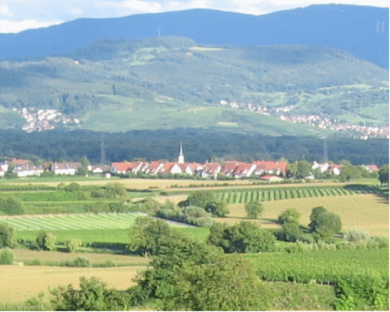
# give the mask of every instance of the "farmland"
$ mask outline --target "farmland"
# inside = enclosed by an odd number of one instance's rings
[[[70,284],[78,286],[79,278],[83,276],[88,277],[96,276],[106,282],[109,287],[113,287],[122,290],[124,290],[134,285],[133,279],[139,271],[145,269],[145,266],[117,267],[113,268],[79,268],[27,266],[22,267],[18,266],[0,266],[0,274],[2,278],[2,283],[0,283],[0,295],[2,304],[13,303],[11,304],[21,303],[33,296],[37,296],[40,291],[48,292],[48,287],[52,288],[61,285],[65,286]]]
[[[276,201],[267,201],[263,203],[264,211],[258,220],[250,220],[259,224],[264,228],[275,228],[280,226],[276,222],[279,215],[285,210],[289,208],[294,208],[301,212],[300,224],[306,225],[310,222],[309,217],[313,207],[322,206],[330,211],[340,215],[343,226],[343,230],[348,230],[354,228],[361,228],[369,230],[372,236],[389,236],[389,217],[388,202],[383,198],[368,194],[360,195],[333,197],[320,197],[282,200]],[[237,223],[246,219],[245,204],[229,204],[230,214],[225,218],[218,218],[218,222],[225,222],[229,224]]]
[[[340,277],[350,275],[357,272],[367,273],[368,272],[376,272],[384,276],[388,276],[389,272],[389,249],[379,249],[377,250],[338,250],[336,251],[324,250],[299,254],[283,254],[283,257],[278,253],[250,254],[244,256],[253,262],[260,278],[270,281],[284,281],[307,282],[313,280],[324,283],[331,283],[337,281]]]

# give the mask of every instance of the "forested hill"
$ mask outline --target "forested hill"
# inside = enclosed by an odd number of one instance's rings
[[[176,162],[179,151],[179,145],[182,141],[186,162],[203,162],[213,157],[223,158],[230,160],[252,161],[254,159],[277,160],[281,158],[285,158],[292,162],[304,158],[309,161],[322,161],[324,154],[324,140],[313,137],[303,137],[281,136],[276,138],[259,134],[250,135],[235,133],[220,132],[198,129],[179,128],[174,130],[144,131],[132,131],[125,133],[103,133],[88,131],[81,131],[65,132],[56,130],[39,133],[28,133],[12,130],[0,130],[0,156],[26,158],[33,160],[42,159],[56,161],[67,160],[78,161],[85,155],[93,163],[99,163],[101,159],[101,143],[103,137],[105,149],[105,159],[109,161],[116,161],[131,160],[135,158],[145,158],[149,160],[167,159]],[[348,159],[354,164],[374,164],[381,166],[388,163],[389,153],[389,143],[388,139],[359,140],[336,137],[327,137],[328,159],[337,163],[343,159]]]
[[[296,115],[321,115],[344,120],[382,126],[388,124],[387,114],[381,113],[388,111],[388,71],[373,64],[356,58],[344,51],[331,48],[306,46],[211,47],[198,45],[190,39],[173,37],[163,37],[135,41],[117,40],[100,41],[62,56],[35,61],[9,62],[0,62],[0,114],[16,113],[12,110],[29,108],[46,109],[56,109],[65,115],[81,120],[79,126],[85,129],[112,132],[142,129],[171,129],[177,127],[216,128],[235,131],[260,132],[271,135],[324,135],[327,130],[280,120],[275,110],[280,107],[291,111],[284,113]],[[14,120],[5,117],[0,122],[0,127],[8,127],[7,120]],[[243,106],[229,105],[236,102]],[[257,107],[264,110],[260,115]]]
[[[389,52],[389,9],[364,6],[338,5],[315,5],[304,8],[277,12],[265,15],[257,16],[202,9],[166,13],[135,15],[121,18],[107,19],[81,19],[59,25],[46,28],[25,31],[17,34],[0,34],[0,59],[7,59],[41,57],[66,53],[85,46],[98,40],[109,39],[125,39],[163,36],[178,36],[187,37],[201,44],[248,46],[259,44],[263,45],[298,44],[302,45],[325,46],[344,50],[359,58],[369,61],[382,67],[388,68]]]

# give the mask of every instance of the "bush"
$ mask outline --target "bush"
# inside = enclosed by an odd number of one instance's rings
[[[59,266],[72,267],[91,267],[92,265],[89,259],[88,259],[84,257],[78,257],[73,260],[64,260],[60,262],[59,261]]]
[[[14,229],[7,224],[5,223],[0,223],[0,248],[8,247],[12,248],[15,246],[16,242],[15,233]]]
[[[75,290],[71,284],[66,287],[62,286],[51,290],[52,300],[51,298],[52,309],[56,311],[105,311],[128,310],[130,306],[130,300],[129,295],[125,294],[113,289],[107,289],[106,284],[102,282],[95,277],[93,277],[89,280],[84,277],[80,277],[80,290]]]
[[[64,187],[64,190],[67,192],[79,192],[81,188],[80,185],[74,182],[71,183]]]
[[[193,220],[193,224],[199,227],[210,228],[214,223],[215,222],[211,219],[213,218],[205,217],[201,217]]]
[[[290,223],[298,223],[301,215],[301,213],[296,210],[297,209],[291,208],[286,210],[281,214],[279,215],[278,220],[281,224]]]
[[[73,238],[71,239],[69,239],[66,243],[66,247],[68,251],[68,252],[73,253],[71,252],[76,252],[82,244],[81,240]]]
[[[323,213],[322,213],[318,216],[316,224],[315,231],[319,238],[323,240],[330,241],[334,235],[335,234],[341,231],[342,225],[340,217],[336,214],[329,212],[325,212]]]
[[[288,222],[284,224],[283,225],[283,229],[278,236],[279,240],[290,242],[295,242],[298,240],[300,240],[303,234],[302,230],[300,228],[299,224],[294,222]]]
[[[206,211],[212,213],[212,215],[219,217],[225,217],[228,213],[229,215],[229,210],[226,203],[222,201],[221,201],[214,200],[210,202],[205,206]]]
[[[370,235],[368,230],[360,229],[353,229],[348,231],[344,234],[343,239],[350,242],[355,242],[360,240],[364,240],[366,241],[370,240]]]
[[[42,231],[37,235],[36,240],[36,242],[38,249],[45,250],[54,250],[55,246],[56,238],[52,233],[48,233],[44,231]]]
[[[9,197],[6,199],[5,200],[0,198],[0,210],[4,211],[7,215],[20,215],[24,213],[23,203],[19,198]]]
[[[104,267],[117,267],[117,265],[115,261],[111,259],[107,259],[101,266]]]
[[[12,251],[10,249],[6,248],[0,254],[0,264],[3,265],[8,265],[13,264],[14,260],[14,255]]]

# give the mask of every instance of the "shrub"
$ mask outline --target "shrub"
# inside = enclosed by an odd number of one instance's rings
[[[67,192],[76,192],[80,191],[81,188],[80,185],[74,182],[71,183],[64,187],[64,190]]]
[[[295,209],[293,208],[289,208],[291,209],[286,209],[283,213],[279,215],[278,220],[281,224],[290,223],[295,222],[293,223],[298,223],[301,215],[302,214]]]
[[[89,259],[88,259],[84,257],[78,257],[73,260],[64,260],[60,262],[59,261],[59,266],[72,267],[91,267],[92,265]]]
[[[5,223],[0,223],[0,248],[6,247],[10,247],[11,248],[15,246],[16,242],[15,234],[15,230],[7,224]]]
[[[18,198],[12,197],[8,197],[8,198],[4,200],[0,198],[0,210],[4,211],[7,215],[20,215],[24,213],[23,202]]]
[[[283,225],[283,229],[280,233],[279,235],[279,239],[284,241],[291,242],[295,242],[301,238],[303,234],[302,230],[300,228],[299,224],[294,222],[288,222],[284,224]]]
[[[199,227],[210,228],[214,223],[215,222],[211,219],[213,218],[205,217],[201,217],[193,220],[193,224]]]
[[[36,243],[38,248],[42,250],[54,250],[55,246],[56,238],[52,233],[48,233],[44,231],[42,231],[37,235],[36,239]]]
[[[211,213],[215,216],[220,217],[225,217],[228,213],[229,215],[229,210],[226,203],[222,201],[213,200],[207,204],[205,208],[206,210],[207,211]]]
[[[10,249],[6,248],[0,254],[0,264],[3,265],[8,265],[13,264],[14,259],[14,255],[12,251]]]
[[[107,259],[104,263],[103,261],[102,267],[117,267],[117,265],[115,261],[111,259]]]
[[[360,240],[364,240],[367,241],[370,239],[370,235],[368,230],[360,229],[353,229],[348,231],[344,234],[343,239],[350,242],[355,242]]]
[[[68,252],[73,253],[71,252],[76,252],[82,244],[81,240],[73,238],[71,239],[69,239],[66,243],[66,247],[68,251]]]
[[[317,219],[315,230],[316,234],[318,234],[319,237],[324,240],[330,241],[334,234],[335,234],[341,231],[342,225],[340,217],[336,214],[329,212],[324,212],[319,215]]]

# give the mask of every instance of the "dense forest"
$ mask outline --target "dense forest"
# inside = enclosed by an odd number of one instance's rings
[[[27,133],[15,130],[0,130],[0,156],[27,158],[34,160],[42,159],[54,161],[69,160],[77,160],[86,155],[92,163],[100,163],[102,146],[103,145],[106,162],[129,160],[136,158],[145,158],[149,160],[157,160],[161,159],[174,160],[178,157],[180,141],[183,143],[184,154],[187,162],[204,162],[211,159],[217,159],[250,161],[254,159],[275,160],[286,158],[291,162],[303,158],[309,161],[322,161],[325,155],[324,150],[326,145],[328,159],[336,163],[343,159],[348,159],[354,164],[374,164],[381,166],[389,162],[389,141],[385,139],[359,140],[339,137],[328,137],[327,140],[311,137],[282,136],[278,137],[264,136],[260,134],[244,134],[181,128],[173,130],[147,131],[132,131],[125,133],[107,133],[87,131],[61,131],[57,130],[39,133]]]

